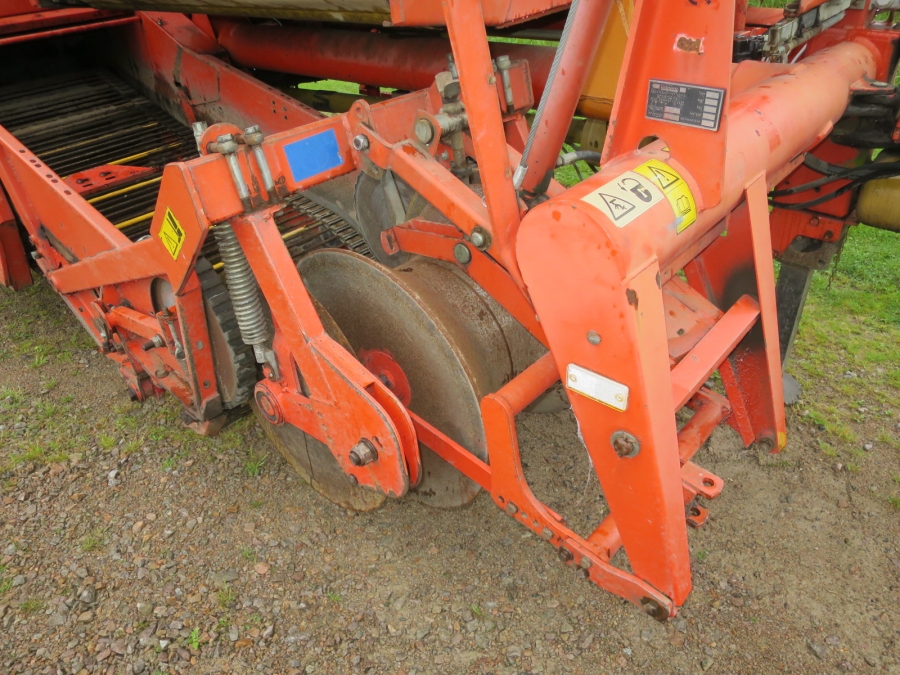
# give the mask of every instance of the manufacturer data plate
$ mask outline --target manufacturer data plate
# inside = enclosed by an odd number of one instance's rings
[[[719,128],[725,95],[725,89],[696,86],[683,83],[651,79],[649,83],[648,100],[646,114],[647,119],[656,119],[682,125],[715,131]]]
[[[629,387],[624,384],[620,383],[577,365],[569,363],[566,370],[566,388],[617,410],[625,411],[628,403]]]

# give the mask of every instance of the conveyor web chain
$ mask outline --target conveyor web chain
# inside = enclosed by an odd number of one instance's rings
[[[61,177],[109,164],[145,167],[152,169],[124,185],[89,195],[88,201],[133,241],[148,234],[159,191],[163,167],[170,162],[187,160],[198,156],[192,131],[170,116],[148,99],[109,72],[88,70],[18,83],[0,87],[0,123]],[[326,208],[299,194],[289,197],[275,218],[286,245],[295,260],[318,248],[347,248],[367,256],[371,255],[363,239],[349,223]],[[202,252],[215,269],[222,269],[215,239],[209,236]]]

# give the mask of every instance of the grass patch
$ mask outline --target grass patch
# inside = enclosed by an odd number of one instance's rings
[[[99,550],[105,543],[105,539],[100,531],[95,531],[83,538],[81,545],[82,550],[87,553],[93,552]]]
[[[45,606],[44,602],[38,599],[33,598],[29,598],[20,605],[20,611],[25,614],[32,614],[41,611]]]
[[[199,650],[200,644],[200,628],[194,628],[191,632],[187,640],[187,644],[195,651]]]
[[[217,598],[220,608],[225,609],[236,600],[233,590],[226,584],[224,584],[217,592]]]
[[[259,475],[268,458],[268,454],[260,456],[254,454],[244,462],[244,468],[248,477],[255,477]]]

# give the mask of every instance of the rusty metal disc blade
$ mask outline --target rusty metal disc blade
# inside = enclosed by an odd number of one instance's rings
[[[322,250],[305,257],[298,266],[309,291],[327,310],[348,340],[354,356],[365,350],[385,350],[400,364],[412,391],[409,408],[483,460],[487,458],[486,444],[479,406],[480,397],[498,385],[490,351],[481,347],[466,314],[446,299],[466,297],[463,304],[480,303],[451,266],[420,258],[413,259],[396,270],[391,270],[371,260],[344,251]],[[422,445],[422,481],[409,492],[419,500],[434,506],[453,507],[466,504],[478,494],[480,487]]]
[[[362,512],[374,510],[382,505],[386,499],[385,494],[369,488],[357,486],[340,467],[327,445],[287,422],[277,425],[268,420],[260,411],[254,399],[253,409],[267,436],[283,456],[308,484],[329,500],[350,510]],[[313,297],[312,299],[326,332],[337,342],[352,352],[349,342],[328,312]]]
[[[383,493],[355,485],[339,466],[328,446],[290,424],[274,425],[263,417],[254,402],[253,408],[268,438],[302,478],[327,499],[350,510],[363,512],[373,510],[382,505],[386,498]]]

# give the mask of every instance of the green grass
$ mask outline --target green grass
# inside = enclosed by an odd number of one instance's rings
[[[845,457],[849,471],[859,471],[866,465],[867,453],[861,451],[862,443],[875,442],[900,450],[900,442],[889,429],[896,423],[896,401],[900,393],[900,356],[896,348],[900,339],[900,235],[861,225],[851,228],[844,250],[828,271],[815,274],[788,369],[803,385],[808,413],[801,419],[826,433],[816,441],[826,457]],[[860,438],[860,425],[866,425],[866,438]]]
[[[340,595],[336,592],[332,591],[328,591],[326,594],[329,599],[330,600],[335,603],[340,603],[342,599]]]
[[[187,640],[187,644],[195,651],[199,650],[200,644],[200,637],[201,633],[199,628],[194,628],[191,632]]]
[[[244,462],[244,468],[248,477],[255,477],[259,475],[268,458],[268,454],[260,456],[254,454]]]
[[[228,585],[223,585],[217,592],[217,598],[219,606],[223,609],[227,608],[229,604],[234,603],[235,597],[233,590]]]
[[[105,543],[105,539],[100,531],[94,531],[82,539],[81,547],[84,552],[89,553],[100,549]]]
[[[29,614],[36,613],[43,609],[45,605],[43,601],[33,598],[28,598],[20,606],[20,611],[25,614]]]

